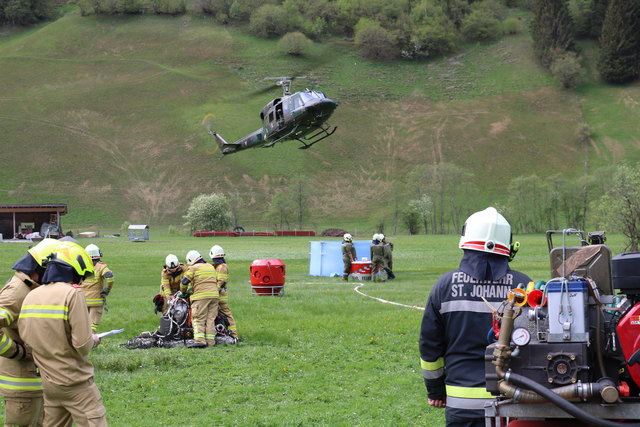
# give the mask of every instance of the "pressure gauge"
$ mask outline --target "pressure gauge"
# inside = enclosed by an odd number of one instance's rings
[[[520,327],[514,330],[511,337],[512,341],[518,346],[522,347],[528,345],[531,339],[531,334],[528,329]]]

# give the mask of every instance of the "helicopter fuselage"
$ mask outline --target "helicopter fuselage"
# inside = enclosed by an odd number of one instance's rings
[[[261,111],[262,128],[257,130],[233,143],[228,143],[218,134],[214,131],[209,132],[214,135],[223,154],[229,154],[252,147],[272,147],[275,143],[287,140],[297,140],[303,144],[302,148],[307,148],[334,133],[335,128],[331,129],[326,123],[338,105],[334,100],[327,98],[321,91],[306,90],[290,94],[286,94],[267,103]]]

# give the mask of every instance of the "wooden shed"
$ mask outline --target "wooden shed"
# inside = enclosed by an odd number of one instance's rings
[[[21,238],[31,233],[38,232],[43,237],[62,237],[61,221],[60,216],[67,214],[67,204],[0,204],[0,233],[4,239]]]

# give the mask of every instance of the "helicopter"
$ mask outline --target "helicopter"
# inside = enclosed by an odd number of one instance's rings
[[[261,93],[275,86],[281,86],[283,90],[283,95],[272,100],[264,106],[260,113],[262,127],[232,143],[227,142],[216,130],[209,129],[209,134],[214,137],[223,155],[231,154],[245,149],[259,147],[273,147],[276,143],[291,140],[296,140],[301,143],[300,149],[307,149],[322,140],[332,135],[337,128],[329,126],[327,121],[337,107],[337,102],[326,97],[323,92],[309,89],[291,94],[291,84],[294,79],[306,78],[306,75],[296,77],[269,77],[264,80],[277,80],[274,86],[259,92]]]

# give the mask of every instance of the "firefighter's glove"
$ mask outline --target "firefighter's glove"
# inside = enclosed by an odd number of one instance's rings
[[[103,288],[100,292],[100,294],[102,298],[106,298],[110,292],[110,289],[108,288]]]
[[[178,298],[181,298],[186,299],[188,297],[188,293],[187,293],[180,291],[177,294]]]
[[[13,356],[10,357],[11,359],[20,360],[28,359],[30,356],[24,344],[17,342],[14,341],[16,345],[16,349],[13,355]]]

